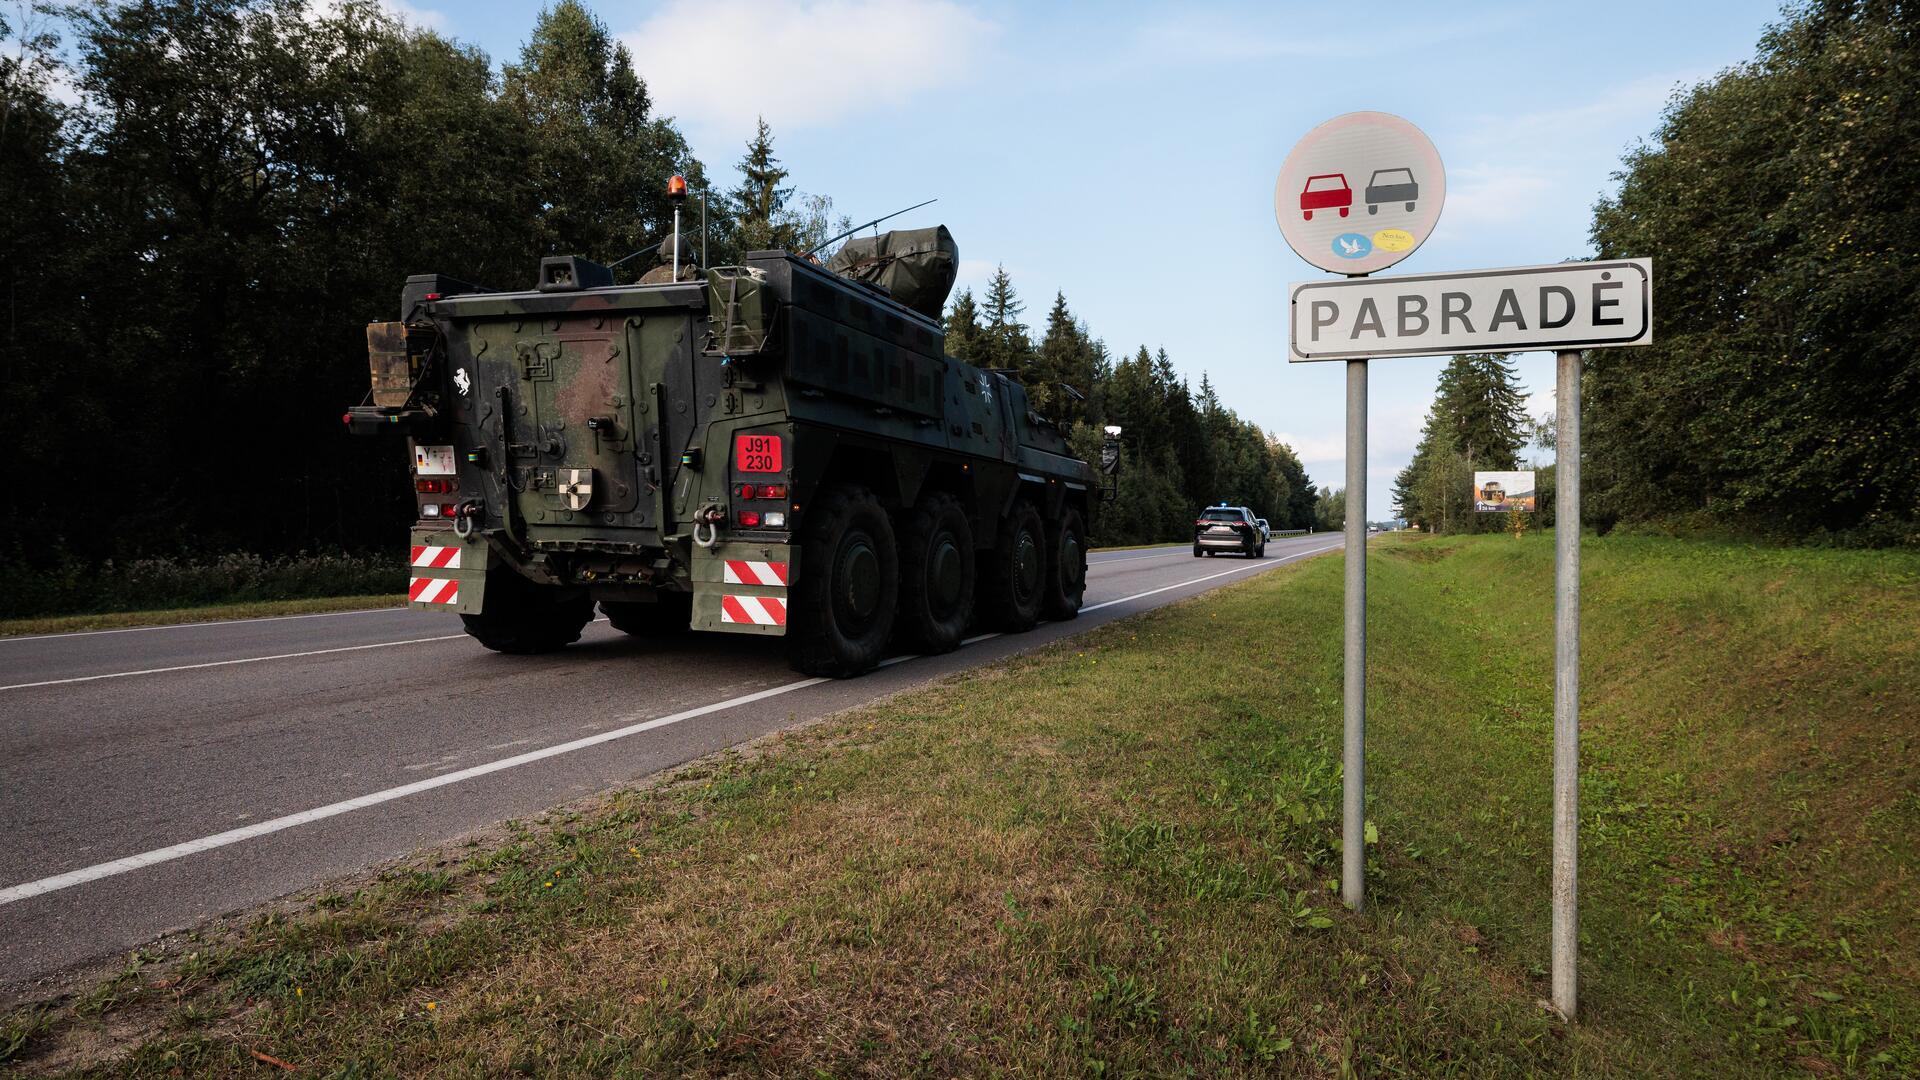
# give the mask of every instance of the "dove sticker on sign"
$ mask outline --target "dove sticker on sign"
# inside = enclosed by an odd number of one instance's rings
[[[1412,123],[1388,113],[1366,111],[1345,114],[1319,125],[1301,139],[1283,163],[1275,189],[1275,212],[1283,237],[1302,258],[1320,269],[1345,275],[1364,275],[1388,268],[1412,253],[1432,233],[1445,198],[1445,172],[1434,144]]]

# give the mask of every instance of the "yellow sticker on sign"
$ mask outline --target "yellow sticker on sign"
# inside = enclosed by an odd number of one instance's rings
[[[1400,229],[1385,229],[1374,233],[1371,238],[1374,246],[1379,249],[1390,252],[1404,251],[1414,246],[1415,240],[1410,232]]]

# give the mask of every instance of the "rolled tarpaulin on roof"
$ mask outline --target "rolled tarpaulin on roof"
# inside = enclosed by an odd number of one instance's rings
[[[945,225],[924,229],[887,231],[876,236],[851,238],[826,263],[827,270],[856,280],[880,286],[903,305],[938,321],[958,273],[958,247]]]

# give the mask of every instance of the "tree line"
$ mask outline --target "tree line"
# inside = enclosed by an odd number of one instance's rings
[[[1867,544],[1920,543],[1920,215],[1920,20],[1903,0],[1817,0],[1792,9],[1763,35],[1755,58],[1675,96],[1652,140],[1626,155],[1617,194],[1598,204],[1591,233],[1600,258],[1652,256],[1655,263],[1655,344],[1588,354],[1583,399],[1583,502],[1595,523],[1689,518],[1716,529]]]
[[[1652,346],[1588,352],[1583,381],[1583,514],[1602,531],[1626,522],[1791,540],[1869,545],[1920,544],[1920,236],[1920,26],[1908,4],[1892,0],[1816,0],[1788,11],[1761,39],[1757,56],[1673,97],[1652,140],[1625,155],[1618,192],[1596,206],[1591,235],[1600,258],[1651,257],[1655,265],[1655,334]],[[1498,529],[1500,521],[1477,521],[1471,510],[1471,470],[1517,468],[1528,441],[1552,448],[1551,419],[1528,420],[1510,366],[1493,356],[1459,356],[1444,370],[1413,463],[1396,478],[1395,497],[1409,520],[1438,531]],[[1539,470],[1540,521],[1552,523],[1553,468]]]
[[[705,194],[709,173],[671,119],[660,116],[628,50],[578,0],[562,0],[540,14],[518,56],[499,67],[481,50],[393,20],[372,0],[321,5],[299,0],[102,0],[67,8],[22,3],[0,21],[0,411],[14,484],[0,566],[29,569],[147,555],[388,549],[413,512],[387,446],[343,437],[339,413],[366,393],[365,322],[392,316],[405,275],[434,270],[490,287],[526,287],[542,254],[574,253],[609,262],[663,239],[672,222],[665,181],[676,172]],[[1203,390],[1194,396],[1161,355],[1113,364],[1060,303],[1038,344],[1027,341],[1010,287],[979,310],[966,295],[955,308],[955,349],[970,360],[1018,370],[1067,426],[1125,423],[1131,449],[1121,509],[1127,539],[1172,539],[1199,500],[1242,499],[1285,523],[1289,493],[1305,488],[1299,465]],[[739,182],[704,199],[710,263],[759,247],[809,248],[846,225],[829,198],[796,189],[763,121],[738,162]],[[1076,384],[1087,402],[1056,402],[1053,382]],[[701,199],[686,209],[692,232]]]
[[[1277,529],[1305,529],[1315,524],[1316,493],[1294,451],[1224,405],[1204,372],[1197,390],[1177,372],[1164,348],[1151,353],[1144,345],[1117,361],[1057,292],[1037,342],[1021,318],[1024,308],[1004,267],[998,269],[978,299],[967,289],[954,298],[945,315],[947,353],[975,365],[1013,372],[1027,389],[1035,410],[1064,429],[1078,456],[1098,461],[1104,426],[1120,426],[1122,449],[1115,501],[1095,516],[1094,541],[1104,544],[1134,544],[1188,539],[1197,510],[1218,501],[1247,506]]]

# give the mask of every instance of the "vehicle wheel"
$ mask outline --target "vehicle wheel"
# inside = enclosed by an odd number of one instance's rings
[[[1339,207],[1339,216],[1343,218],[1349,216],[1350,207]]]
[[[1042,600],[1042,615],[1050,620],[1064,621],[1076,618],[1084,601],[1087,574],[1085,528],[1079,510],[1068,507],[1049,534],[1047,575]]]
[[[828,490],[810,509],[804,539],[806,555],[791,586],[787,634],[790,664],[805,674],[841,677],[859,674],[876,666],[883,657],[894,624],[899,583],[899,561],[891,522],[873,494],[862,486],[839,486]]]
[[[1017,501],[1001,522],[995,547],[986,554],[983,572],[980,576],[980,603],[985,623],[994,629],[1015,633],[1029,629],[1037,622],[1041,607],[1046,573],[1045,539],[1039,513],[1029,501]]]
[[[465,614],[461,617],[466,633],[488,649],[509,654],[529,655],[555,651],[577,641],[593,614],[593,600],[583,592],[533,584],[510,570],[488,573],[483,611],[479,614]]]
[[[653,602],[633,601],[601,601],[600,607],[614,628],[632,636],[648,638],[670,637],[689,631],[692,611],[692,594],[685,592],[663,592]]]
[[[1405,209],[1408,213],[1414,211],[1416,204],[1413,202],[1409,202],[1405,204]]]
[[[970,524],[958,500],[945,493],[932,493],[911,512],[900,538],[900,577],[898,615],[899,638],[904,647],[926,654],[945,653],[958,646],[973,615],[977,569]]]
[[[1369,204],[1367,208],[1369,215],[1377,214],[1377,204]]]
[[[1253,556],[1258,559],[1264,559],[1265,555],[1265,543],[1264,541],[1257,545]]]
[[[1202,548],[1196,544],[1193,550],[1193,555],[1196,559],[1202,557],[1204,553]]]

